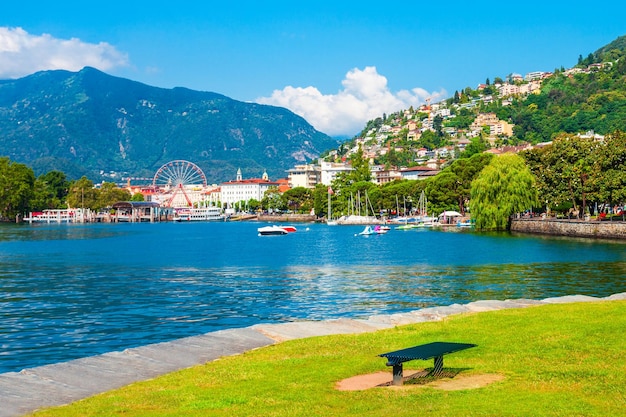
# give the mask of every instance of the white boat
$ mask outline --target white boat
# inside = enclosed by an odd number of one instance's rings
[[[350,215],[348,216],[343,216],[337,219],[336,223],[340,225],[374,225],[380,223],[380,220],[373,216]]]
[[[259,236],[276,235],[284,235],[296,232],[296,228],[293,226],[281,226],[274,225],[262,227],[257,229]]]
[[[23,220],[32,223],[71,223],[83,220],[83,214],[82,209],[47,209],[40,212],[33,212],[26,218]]]
[[[373,231],[377,234],[383,234],[387,233],[390,229],[389,227],[385,226],[375,225]]]
[[[215,221],[224,220],[225,218],[220,207],[202,207],[200,208],[181,208],[175,209],[175,214],[173,220],[178,222],[189,221]]]

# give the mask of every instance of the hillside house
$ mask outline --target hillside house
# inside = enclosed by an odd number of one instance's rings
[[[376,184],[379,185],[385,184],[396,180],[402,179],[402,176],[400,172],[397,168],[393,168],[385,169],[384,166],[377,165],[371,167],[370,171],[371,175],[371,181]]]
[[[320,166],[321,178],[321,183],[329,187],[336,178],[340,173],[347,173],[352,171],[353,169],[350,164],[346,163],[337,163],[322,161]]]
[[[311,164],[306,164],[302,165],[297,165],[293,168],[288,170],[288,183],[290,188],[302,187],[312,189],[321,181],[321,170],[320,166]]]
[[[422,180],[435,175],[440,172],[439,170],[431,167],[425,166],[416,166],[418,167],[405,168],[400,170],[401,178],[409,180]]]

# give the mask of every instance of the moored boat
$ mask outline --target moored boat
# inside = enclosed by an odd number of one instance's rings
[[[280,226],[274,225],[262,227],[257,229],[259,236],[276,235],[285,235],[289,233],[293,233],[296,232],[296,228],[293,226]]]
[[[78,208],[79,209],[47,209],[40,212],[33,212],[23,220],[31,223],[72,223],[84,220],[84,213],[82,209]]]
[[[224,220],[225,218],[220,207],[202,207],[200,208],[183,208],[175,209],[175,215],[173,220],[178,222],[187,221],[215,221]]]

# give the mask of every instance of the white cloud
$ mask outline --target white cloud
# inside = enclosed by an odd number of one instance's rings
[[[309,86],[305,88],[288,86],[281,90],[275,90],[270,97],[262,97],[255,100],[261,104],[267,104],[284,107],[303,117],[319,131],[332,135],[346,135],[351,136],[360,132],[368,121],[394,112],[423,104],[429,96],[434,103],[447,95],[444,91],[430,93],[421,88],[414,88],[410,90],[402,90],[394,93],[389,90],[386,77],[377,73],[376,67],[371,66],[362,70],[355,68],[348,72],[342,82],[343,88],[337,94],[329,95],[323,95],[317,88]]]
[[[79,70],[86,66],[94,67],[104,71],[117,67],[128,65],[128,56],[106,42],[101,42],[97,44],[87,43],[76,38],[72,38],[68,40],[55,38],[48,34],[43,34],[39,36],[30,34],[21,28],[0,27],[0,78],[18,78],[42,70],[63,69],[73,71]]]

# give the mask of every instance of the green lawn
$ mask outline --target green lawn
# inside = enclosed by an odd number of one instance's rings
[[[415,324],[367,334],[320,337],[291,341],[230,357],[102,394],[70,405],[42,411],[37,416],[356,416],[626,416],[626,301],[554,305],[454,316],[440,322]],[[475,343],[478,347],[446,356],[445,367],[464,369],[458,376],[496,373],[504,376],[503,380],[481,388],[455,391],[445,391],[429,387],[415,386],[399,390],[382,387],[359,391],[337,391],[334,384],[345,378],[380,371],[392,372],[377,354],[433,341],[445,341]],[[432,366],[432,361],[414,361],[404,366],[413,369]]]

